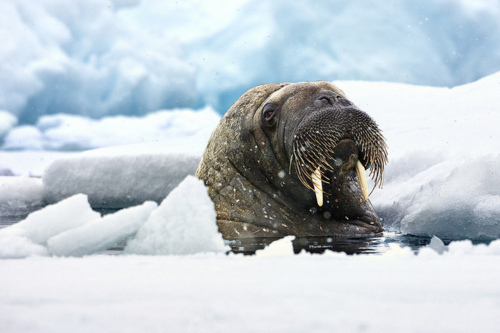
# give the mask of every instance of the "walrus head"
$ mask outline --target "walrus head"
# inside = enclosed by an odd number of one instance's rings
[[[264,237],[288,235],[307,236],[365,236],[382,232],[381,223],[370,202],[365,169],[369,169],[375,185],[381,185],[387,157],[386,143],[376,123],[365,113],[348,100],[342,91],[329,82],[314,82],[270,84],[255,87],[243,95],[228,111],[213,134],[195,175],[204,180],[217,211],[217,224],[225,239],[248,237]]]

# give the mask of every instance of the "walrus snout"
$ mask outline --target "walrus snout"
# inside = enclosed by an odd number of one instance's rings
[[[381,185],[384,166],[387,160],[387,153],[385,141],[376,123],[364,112],[344,98],[338,98],[334,101],[323,96],[314,101],[314,106],[321,109],[306,114],[295,131],[294,136],[291,155],[296,173],[302,184],[316,193],[318,207],[323,205],[323,194],[329,194],[324,189],[323,183],[331,183],[332,178],[344,178],[343,171],[350,169],[355,170],[365,199],[369,198],[365,170],[370,168],[370,174],[374,179],[376,185]],[[343,168],[338,168],[339,163],[345,164]],[[340,100],[344,101],[341,104],[334,104]]]

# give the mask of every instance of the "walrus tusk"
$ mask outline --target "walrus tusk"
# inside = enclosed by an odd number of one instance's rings
[[[323,197],[322,184],[320,168],[318,167],[311,175],[311,179],[313,183],[314,189],[314,191],[316,195],[317,202],[320,207],[323,205]]]
[[[368,199],[369,193],[368,188],[366,175],[366,171],[364,167],[360,161],[358,160],[356,167],[356,171],[358,178],[365,200]]]

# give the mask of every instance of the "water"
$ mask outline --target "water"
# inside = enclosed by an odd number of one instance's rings
[[[328,250],[338,252],[344,252],[348,254],[381,254],[388,250],[390,243],[396,243],[403,246],[410,246],[415,252],[421,247],[430,244],[430,237],[422,237],[408,236],[392,233],[385,233],[381,235],[370,237],[347,238],[339,237],[297,237],[292,241],[294,252],[297,254],[303,251],[311,253],[320,254]],[[255,238],[251,239],[242,239],[229,241],[228,243],[233,253],[242,253],[246,255],[252,255],[258,250],[264,249],[267,246],[280,238]]]
[[[328,250],[338,252],[344,252],[349,255],[356,254],[376,255],[381,254],[389,250],[389,244],[396,244],[403,247],[409,247],[415,254],[421,248],[429,245],[432,237],[426,237],[407,235],[391,232],[385,232],[381,235],[370,237],[349,238],[337,237],[296,237],[292,242],[295,255],[303,251],[311,253],[321,254]],[[251,239],[244,239],[229,241],[228,243],[233,253],[241,253],[247,255],[253,255],[258,250],[264,249],[266,246],[281,238],[255,238]],[[472,243],[477,244],[482,243],[489,244],[492,240],[477,240]],[[443,239],[444,244],[448,245],[452,240]]]
[[[389,248],[389,244],[396,244],[405,247],[410,247],[412,251],[417,252],[421,248],[427,246],[430,242],[431,238],[418,236],[408,235],[392,232],[384,232],[383,234],[371,237],[360,237],[356,238],[340,237],[297,237],[292,241],[294,253],[299,254],[302,250],[311,253],[320,254],[326,251],[344,252],[350,255],[356,254],[375,255],[385,253]],[[237,254],[252,255],[258,250],[263,249],[268,246],[273,242],[281,238],[249,238],[247,239],[238,239],[225,242],[230,246],[232,252]],[[118,255],[122,253],[127,241],[123,241],[102,253],[112,255]],[[15,217],[8,220],[3,218],[0,221],[0,229],[23,219],[21,217]],[[490,240],[473,241],[474,244],[482,243],[489,244]],[[444,245],[448,245],[452,240],[443,239]]]

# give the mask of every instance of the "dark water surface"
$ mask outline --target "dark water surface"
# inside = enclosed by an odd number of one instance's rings
[[[366,254],[371,255],[381,254],[389,250],[389,244],[396,244],[403,247],[410,247],[412,251],[416,252],[421,248],[426,246],[431,242],[431,237],[427,237],[408,235],[404,235],[392,232],[384,232],[383,234],[371,237],[350,238],[336,237],[297,237],[292,241],[294,253],[298,254],[302,251],[319,254],[323,253],[328,250],[338,252],[344,252],[348,254]],[[281,238],[251,238],[225,241],[230,247],[232,252],[238,254],[253,255],[257,250],[261,250]],[[127,241],[123,241],[104,252],[105,254],[118,255],[122,253]],[[0,229],[20,221],[23,218],[14,218],[7,220],[2,218],[0,221]],[[492,240],[486,240],[482,241],[473,241],[474,244],[484,243],[489,244]],[[448,245],[452,240],[443,239],[444,244]]]
[[[409,246],[412,250],[416,251],[420,248],[429,244],[431,239],[430,237],[420,237],[403,235],[392,233],[385,233],[379,236],[356,238],[328,237],[297,237],[292,241],[294,253],[298,254],[302,251],[319,254],[323,253],[327,250],[338,252],[344,252],[348,254],[380,254],[386,252],[389,248],[389,243],[395,243],[401,246]],[[245,239],[233,240],[228,242],[233,253],[242,253],[248,255],[254,254],[256,250],[261,250],[280,238],[255,238],[251,239]]]
[[[391,244],[396,244],[402,247],[409,247],[412,251],[416,252],[421,248],[429,245],[432,237],[425,237],[409,235],[404,235],[392,232],[384,232],[382,235],[370,237],[354,238],[328,237],[297,237],[292,241],[294,253],[298,254],[302,251],[319,254],[323,253],[327,250],[338,252],[344,252],[348,254],[381,254],[389,250]],[[256,251],[264,248],[280,238],[255,238],[253,239],[244,239],[229,241],[228,244],[231,248],[231,251],[235,253],[242,253],[248,255],[255,254]],[[492,240],[478,240],[471,243],[476,244],[483,243],[488,245]],[[443,239],[443,244],[448,245],[452,240]]]

